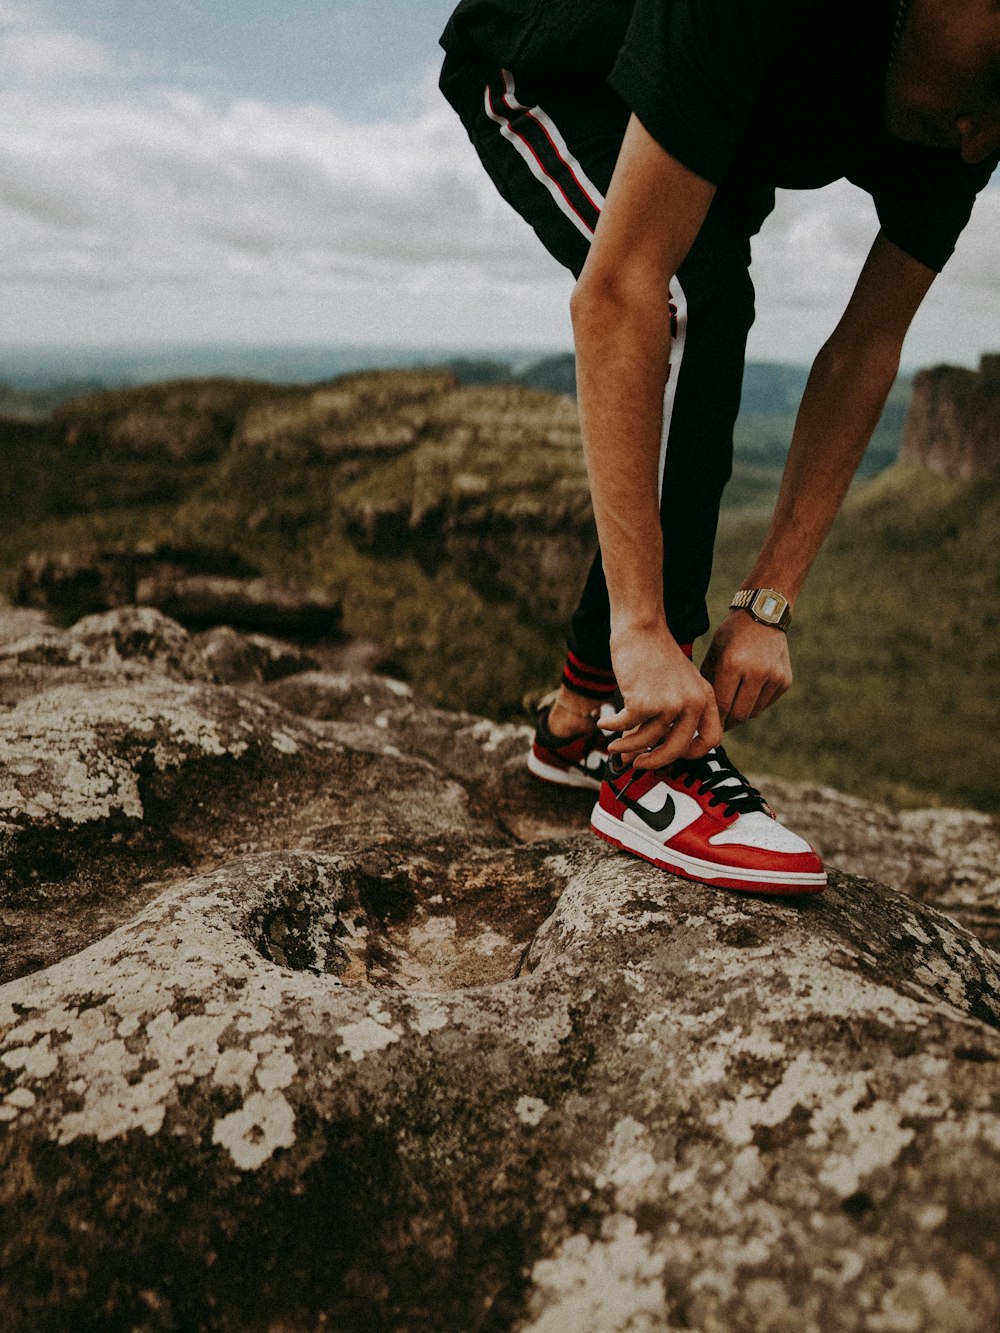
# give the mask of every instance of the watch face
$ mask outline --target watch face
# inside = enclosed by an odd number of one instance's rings
[[[776,624],[781,618],[787,606],[787,600],[779,594],[769,590],[762,590],[753,601],[752,608],[753,613],[761,620],[770,624]]]

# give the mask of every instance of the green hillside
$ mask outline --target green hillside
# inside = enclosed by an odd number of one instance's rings
[[[569,401],[523,387],[463,388],[442,372],[384,372],[310,386],[276,387],[249,381],[186,381],[102,394],[60,407],[48,423],[0,422],[0,591],[13,592],[20,562],[30,550],[81,552],[100,544],[162,541],[232,550],[273,578],[300,581],[342,597],[346,633],[379,641],[397,670],[428,698],[505,718],[517,716],[523,694],[551,686],[559,672],[565,616],[554,605],[572,597],[589,537],[584,473]],[[1000,811],[998,777],[1000,477],[964,483],[897,466],[856,487],[806,587],[791,634],[797,686],[776,708],[732,737],[732,749],[746,767],[817,781],[900,804],[942,802]],[[712,612],[717,621],[760,541],[772,471],[765,461],[737,474],[721,527]]]
[[[777,494],[782,469],[809,372],[808,366],[764,361],[748,361],[744,369],[739,417],[734,432],[735,455],[733,476],[724,496],[725,508],[770,508]],[[463,385],[518,385],[571,396],[576,394],[575,357],[571,352],[545,358],[520,371],[500,360],[461,358],[449,362],[449,367]],[[899,451],[904,420],[913,387],[912,376],[902,371],[897,377],[859,469],[859,477],[874,476],[894,462]]]
[[[381,643],[395,670],[431,699],[505,717],[518,715],[525,689],[559,671],[560,636],[539,629],[522,610],[480,591],[461,560],[431,559],[421,544],[391,539],[368,551],[353,533],[344,500],[384,472],[386,496],[396,493],[393,464],[420,442],[431,454],[454,433],[454,376],[440,372],[384,372],[348,376],[330,384],[286,387],[231,380],[180,381],[101,393],[57,409],[50,423],[0,422],[0,593],[14,595],[21,560],[32,550],[77,553],[101,546],[155,542],[230,550],[247,559],[267,577],[306,584],[342,598],[344,633]],[[539,457],[538,436],[561,443],[571,406],[540,392],[503,388],[480,428],[463,427],[461,445],[480,439],[485,450],[510,436],[524,435],[526,456]],[[567,439],[562,476],[586,493],[583,464],[574,439]],[[461,390],[473,415],[482,412],[481,390]],[[470,480],[464,472],[453,478],[454,489],[463,493]]]
[[[791,632],[795,687],[771,712],[733,734],[732,748],[745,766],[830,785],[901,805],[934,801],[1000,811],[1000,475],[968,481],[944,479],[923,469],[895,467],[854,490],[809,578]],[[723,515],[712,599],[715,620],[745,574],[765,524],[731,512]]]

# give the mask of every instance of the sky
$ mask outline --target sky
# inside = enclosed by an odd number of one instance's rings
[[[437,92],[438,39],[453,0],[49,0],[0,0],[0,345],[150,346],[164,343],[349,344],[477,349],[564,349],[572,345],[567,305],[572,282],[494,191],[454,114]],[[823,191],[784,194],[753,249],[758,315],[749,350],[754,357],[808,362],[836,321],[878,227],[869,199],[842,182]],[[909,366],[945,361],[974,365],[981,351],[1000,348],[1000,184],[985,191],[957,252],[915,321],[903,358]]]

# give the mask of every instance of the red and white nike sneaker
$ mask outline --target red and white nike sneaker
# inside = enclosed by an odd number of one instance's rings
[[[605,840],[678,875],[720,887],[765,895],[800,895],[820,892],[827,883],[822,861],[811,846],[780,823],[762,796],[732,764],[721,746],[698,760],[682,759],[661,770],[636,770],[630,765],[622,767],[616,756],[611,756],[591,822],[592,830]]]
[[[547,782],[575,788],[600,789],[605,765],[608,759],[608,735],[594,725],[585,733],[567,738],[554,736],[548,729],[547,720],[555,694],[542,701],[537,711],[535,736],[527,758],[528,769],[536,776]],[[612,705],[607,711],[615,711]]]

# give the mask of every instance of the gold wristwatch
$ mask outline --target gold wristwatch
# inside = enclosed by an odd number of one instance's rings
[[[771,588],[743,589],[736,593],[730,604],[730,609],[744,609],[759,623],[786,631],[791,619],[791,608],[787,600],[781,593]]]

